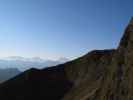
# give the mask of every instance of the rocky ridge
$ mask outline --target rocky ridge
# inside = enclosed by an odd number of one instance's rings
[[[83,74],[79,74],[80,77],[82,77],[82,78],[76,77],[79,79],[74,78],[71,80],[77,81],[78,79],[78,85],[73,86],[73,88],[67,94],[64,98],[63,100],[133,100],[133,78],[132,80],[133,74],[133,18],[132,18],[128,25],[120,42],[120,44],[116,50],[110,50],[109,54],[103,53],[104,55],[99,57],[99,54],[96,54],[98,57],[96,57],[98,59],[93,59],[93,57],[88,57],[88,59],[85,66],[79,65],[80,68],[77,68],[77,66],[73,67],[71,67],[73,71],[76,69],[80,69],[80,70],[76,72],[79,72]],[[74,65],[68,65],[70,66],[65,68],[69,70],[69,67]],[[94,69],[94,73],[92,73],[91,69]],[[81,61],[79,61],[80,63],[81,65]],[[94,53],[93,56],[95,56],[95,55]],[[76,76],[78,76],[78,73],[77,74]]]

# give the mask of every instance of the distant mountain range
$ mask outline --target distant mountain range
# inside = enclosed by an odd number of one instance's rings
[[[28,70],[28,69],[32,68],[36,68],[40,69],[51,66],[54,66],[68,61],[68,59],[66,58],[61,58],[58,60],[45,60],[38,57],[31,58],[27,58],[16,56],[12,56],[10,57],[1,58],[0,61],[0,68],[16,68],[22,71]]]
[[[17,68],[7,68],[3,69],[0,69],[0,83],[1,83],[8,80],[8,79],[12,78],[17,75],[21,73]]]
[[[16,56],[10,56],[12,57],[8,57],[2,58],[0,60],[0,83],[1,83],[11,78],[12,78],[17,75],[24,71],[29,69],[32,68],[36,68],[41,69],[43,68],[52,66],[60,64],[68,61],[68,59],[64,58],[60,58],[60,59],[56,61],[50,60],[45,60],[38,57],[31,58],[27,58]]]

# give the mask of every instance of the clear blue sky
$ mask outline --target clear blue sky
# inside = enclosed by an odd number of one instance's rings
[[[91,50],[96,49],[115,48],[118,44],[119,40],[123,33],[123,31],[129,20],[133,14],[133,0],[0,0],[0,57],[9,56],[18,56],[31,57],[38,56],[43,58],[56,59],[60,57],[64,57],[71,58],[80,56],[90,51]]]

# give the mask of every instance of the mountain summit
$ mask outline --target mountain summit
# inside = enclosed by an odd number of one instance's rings
[[[107,50],[95,50],[90,52],[82,57],[66,63],[41,70],[33,69],[24,72],[10,80],[7,81],[0,85],[0,98],[3,100],[31,100],[29,99],[36,100],[133,100],[133,78],[132,80],[133,72],[133,19],[131,19],[120,42],[120,44],[117,49]]]

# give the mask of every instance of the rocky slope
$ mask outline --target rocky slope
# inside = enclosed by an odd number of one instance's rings
[[[72,77],[72,82],[73,80],[75,84],[72,88],[65,96],[63,99],[64,100],[133,100],[133,78],[132,80],[133,74],[133,28],[133,19],[131,19],[131,20],[125,31],[124,35],[121,40],[120,43],[119,47],[115,50],[111,50],[109,53],[105,53],[105,50],[102,56],[98,56],[99,54],[98,52],[96,55],[97,56],[96,59],[95,59],[92,57],[96,54],[91,53],[93,56],[92,56],[88,57],[88,61],[84,56],[81,60],[85,61],[82,65],[80,59],[74,69],[74,65],[70,64],[68,68],[66,65],[66,67],[68,74],[69,75],[74,76],[76,77]],[[72,70],[74,71],[70,73],[70,70]],[[78,68],[78,72],[73,70],[77,70]],[[71,69],[70,67],[71,65]]]
[[[133,18],[126,29],[123,37],[118,48],[113,50],[95,50],[89,53],[84,56],[70,62],[56,66],[41,70],[33,69],[26,71],[25,72],[6,82],[0,85],[0,98],[3,100],[31,100],[29,99],[36,100],[133,100],[133,78],[132,80],[133,72],[133,67],[132,69],[133,63]]]

